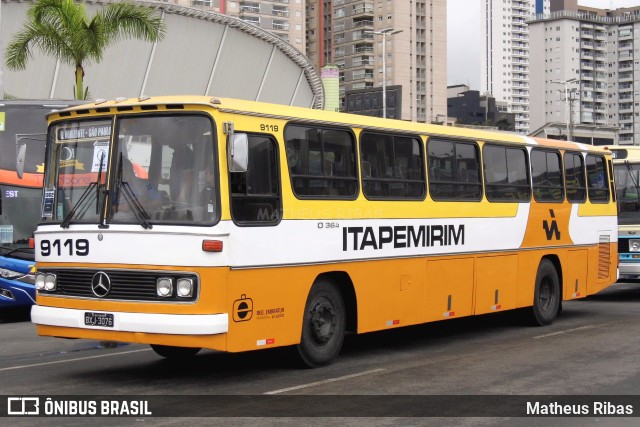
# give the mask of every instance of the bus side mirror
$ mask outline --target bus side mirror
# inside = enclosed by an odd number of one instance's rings
[[[19,179],[23,178],[24,169],[26,153],[26,145],[25,143],[21,143],[18,147],[17,153],[16,164],[16,171]]]
[[[248,138],[247,134],[241,133],[233,133],[228,136],[227,152],[228,154],[228,164],[229,172],[246,172],[248,167]]]

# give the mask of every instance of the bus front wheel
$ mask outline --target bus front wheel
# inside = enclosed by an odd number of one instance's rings
[[[151,344],[151,348],[159,355],[168,359],[173,359],[173,360],[190,358],[196,355],[200,350],[200,348],[182,347],[159,345]]]
[[[346,321],[345,308],[342,297],[335,284],[329,281],[323,280],[315,283],[312,287],[307,299],[303,319],[301,341],[297,348],[299,356],[305,365],[312,368],[323,366],[332,362],[340,352],[344,338]]]
[[[554,265],[549,259],[543,259],[540,263],[536,277],[533,306],[531,319],[535,325],[544,326],[552,323],[559,311],[561,299],[559,277]]]

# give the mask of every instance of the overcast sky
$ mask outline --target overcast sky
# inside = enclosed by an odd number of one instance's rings
[[[469,85],[471,90],[480,90],[481,41],[480,36],[481,27],[480,10],[482,0],[447,0],[448,76],[448,85],[465,84]],[[578,0],[578,4],[593,7],[613,9],[620,7],[640,6],[640,0]]]

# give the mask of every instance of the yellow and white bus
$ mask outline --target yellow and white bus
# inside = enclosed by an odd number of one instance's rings
[[[618,207],[619,234],[618,239],[619,263],[619,280],[640,279],[640,146],[611,146],[607,148],[612,152]]]
[[[98,102],[50,114],[41,224],[36,233],[38,297],[31,314],[39,335],[150,344],[163,357],[182,357],[195,354],[201,348],[237,352],[281,346],[294,346],[305,364],[314,367],[330,363],[339,353],[346,332],[364,333],[441,320],[522,308],[537,325],[551,324],[564,301],[593,294],[615,282],[617,265],[617,219],[610,152],[596,147],[482,131],[430,125],[222,98],[175,96]]]

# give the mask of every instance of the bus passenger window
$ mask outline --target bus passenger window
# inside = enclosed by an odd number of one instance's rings
[[[425,182],[423,168],[423,151],[421,141],[414,137],[410,137],[369,132],[364,132],[361,136],[361,160],[363,180],[363,189],[365,197],[372,199],[387,199],[391,200],[406,199],[422,200],[425,195]]]
[[[578,153],[565,153],[564,159],[565,173],[565,184],[567,195],[567,201],[574,203],[582,203],[586,201],[586,187],[585,180],[584,161],[582,155]]]
[[[301,198],[328,198],[332,199],[343,198],[352,199],[356,197],[357,191],[357,183],[355,161],[355,141],[350,130],[320,128],[300,125],[288,125],[285,129],[285,147],[287,154],[287,160],[292,188],[295,195]]]
[[[587,157],[586,166],[587,172],[588,194],[590,201],[596,203],[605,203],[609,201],[609,191],[607,183],[608,183],[604,157],[589,154]]]
[[[428,157],[428,166],[430,179],[429,190],[434,200],[460,200],[479,201],[482,196],[482,186],[479,171],[479,151],[477,145],[473,143],[434,139],[430,138],[427,145]]]
[[[487,199],[492,202],[525,202],[530,200],[531,191],[529,183],[528,168],[526,150],[519,148],[486,144],[483,148],[483,154],[485,177],[485,189]]]
[[[561,157],[559,152],[555,151],[539,149],[533,149],[531,153],[531,160],[533,188],[534,199],[540,202],[562,202],[564,199],[564,189],[562,179]]]

